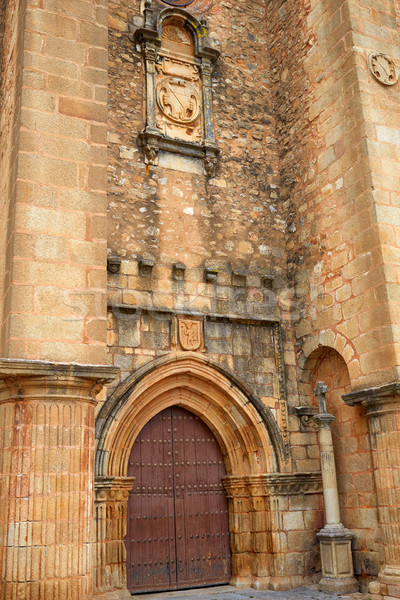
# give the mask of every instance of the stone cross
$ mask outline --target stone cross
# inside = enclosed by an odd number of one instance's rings
[[[323,380],[318,382],[317,383],[316,388],[314,391],[314,395],[318,397],[319,405],[321,413],[327,413],[326,406],[326,394],[328,391],[328,386],[324,384]]]

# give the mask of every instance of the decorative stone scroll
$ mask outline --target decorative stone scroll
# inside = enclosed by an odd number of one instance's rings
[[[144,151],[145,163],[152,165],[158,165],[159,151],[166,151],[203,159],[205,172],[209,177],[214,176],[219,150],[215,141],[212,118],[211,76],[213,64],[220,54],[211,44],[207,35],[207,29],[204,19],[200,22],[180,8],[167,8],[156,15],[152,7],[151,0],[146,0],[144,15],[144,27],[135,31],[133,39],[141,45],[145,64],[146,88],[146,125],[144,130],[139,136],[139,143]]]
[[[299,406],[294,408],[295,411],[300,418],[301,428],[303,431],[307,431],[311,430],[318,431],[319,428],[313,417],[317,414],[318,408],[314,406]]]

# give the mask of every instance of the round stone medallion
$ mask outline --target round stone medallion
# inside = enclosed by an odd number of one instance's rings
[[[398,79],[398,75],[396,67],[394,62],[392,58],[385,54],[380,52],[373,52],[369,57],[369,63],[370,69],[375,78],[381,83],[385,85],[394,85]]]

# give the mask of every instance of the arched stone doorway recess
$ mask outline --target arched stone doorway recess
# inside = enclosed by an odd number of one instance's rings
[[[232,556],[232,584],[241,586],[274,587],[273,578],[281,570],[279,548],[274,553],[274,531],[280,527],[274,525],[273,508],[275,500],[285,488],[285,493],[300,493],[305,478],[307,489],[320,487],[319,479],[314,483],[310,474],[301,474],[300,479],[290,472],[290,458],[277,425],[272,415],[256,397],[231,375],[199,354],[187,352],[158,359],[120,384],[104,405],[97,418],[96,491],[96,533],[94,583],[96,592],[104,598],[127,597],[124,536],[126,532],[126,502],[134,481],[127,477],[129,456],[136,437],[150,419],[169,406],[177,405],[198,416],[209,428],[217,440],[223,454],[227,475],[224,482],[229,504],[229,522]]]
[[[304,412],[302,420],[303,431],[309,431],[308,447],[317,446],[317,428],[314,428],[311,414],[319,413],[318,402],[314,394],[317,381],[322,381],[328,386],[327,409],[335,418],[331,425],[335,458],[341,517],[342,523],[357,535],[353,547],[353,555],[355,574],[363,581],[367,581],[378,574],[380,561],[378,518],[376,507],[376,490],[370,441],[365,411],[362,406],[348,406],[342,398],[351,392],[351,384],[348,367],[342,355],[334,348],[322,345],[312,351],[305,361],[300,380],[300,395],[304,410],[307,406],[312,410]]]

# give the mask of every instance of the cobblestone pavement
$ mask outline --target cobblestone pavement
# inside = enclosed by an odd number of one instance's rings
[[[368,596],[360,593],[345,595],[328,594],[320,592],[314,587],[303,587],[288,591],[277,592],[273,591],[260,591],[252,589],[240,589],[229,586],[219,586],[221,587],[206,588],[174,592],[165,592],[152,594],[136,595],[133,597],[144,600],[175,600],[180,599],[197,600],[337,600],[367,600]]]

